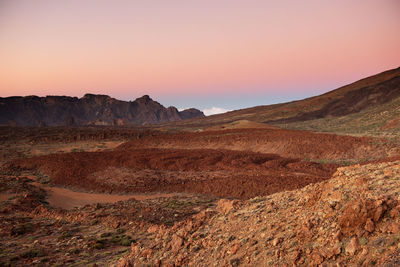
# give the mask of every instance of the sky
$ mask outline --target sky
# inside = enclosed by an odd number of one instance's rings
[[[326,92],[368,76],[400,66],[400,0],[394,0],[289,0],[195,0],[125,0],[34,0],[0,0],[0,96],[31,95],[66,95],[82,97],[85,93],[106,94],[121,100],[133,100],[146,94],[165,106],[173,105],[180,109],[194,107],[212,113],[301,99]]]

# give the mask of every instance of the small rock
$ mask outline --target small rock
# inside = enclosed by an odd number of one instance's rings
[[[117,267],[133,267],[133,266],[129,260],[124,258],[118,263]]]
[[[294,254],[293,263],[292,261],[293,265],[297,265],[295,264],[298,263],[299,259],[300,260],[302,252],[301,250],[297,249]]]
[[[176,252],[180,249],[183,244],[183,239],[177,235],[175,233],[172,237],[171,244],[171,248],[172,252]]]
[[[276,238],[272,241],[272,245],[275,246],[276,246],[284,240],[281,238]]]
[[[341,246],[339,242],[337,242],[332,248],[328,250],[327,254],[327,258],[329,259],[335,256],[340,254],[341,252]]]
[[[314,227],[314,224],[309,220],[307,220],[304,224],[303,226],[304,230],[309,231]]]
[[[400,206],[397,206],[397,207],[393,209],[390,213],[390,215],[392,218],[396,218],[399,217],[400,211]]]
[[[312,265],[317,265],[321,264],[324,260],[324,259],[321,254],[317,252],[313,252],[311,255],[311,261]]]
[[[366,256],[368,253],[368,248],[366,247],[364,247],[361,253],[362,256]]]
[[[147,231],[149,233],[154,233],[158,231],[159,227],[156,225],[152,225],[154,226],[150,226]]]
[[[241,246],[240,243],[238,243],[234,245],[229,249],[228,253],[231,254],[235,254],[238,250],[240,247]]]
[[[342,193],[339,191],[333,191],[333,192],[329,194],[331,195],[329,195],[327,200],[331,202],[338,202],[342,200]]]
[[[365,225],[364,229],[370,233],[372,233],[374,230],[375,229],[375,225],[373,221],[369,218],[368,218]]]
[[[144,250],[143,250],[141,254],[143,258],[144,257],[148,259],[151,257],[153,251],[151,251],[153,250],[149,248]]]
[[[231,259],[230,262],[230,266],[235,267],[235,266],[239,266],[240,264],[240,259],[238,258],[233,258],[235,259]]]
[[[133,255],[137,255],[138,254],[140,250],[140,246],[136,244],[133,242],[131,244],[131,251]]]
[[[355,255],[356,252],[359,246],[357,238],[353,237],[347,245],[346,244],[345,250],[346,254],[351,255],[351,256]]]
[[[379,220],[382,216],[384,212],[385,211],[384,206],[378,206],[375,211],[374,216],[374,221],[376,222],[380,221]]]
[[[340,241],[342,236],[342,232],[340,230],[338,231],[334,234],[333,239],[335,241]]]
[[[236,209],[240,206],[240,202],[237,200],[220,199],[216,208],[216,211],[221,212],[219,213],[225,214],[229,213],[231,210],[235,210]]]
[[[114,222],[112,225],[113,228],[116,229],[120,227],[120,222]]]
[[[393,223],[389,225],[388,230],[391,233],[395,234],[400,232],[400,224],[399,224],[395,222],[393,222]]]

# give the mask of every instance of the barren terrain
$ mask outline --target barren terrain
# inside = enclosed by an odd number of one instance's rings
[[[185,150],[181,149],[133,149],[102,152],[86,152],[59,154],[14,160],[7,164],[5,168],[11,171],[28,171],[48,177],[50,183],[59,186],[66,186],[99,192],[115,193],[166,192],[184,192],[202,194],[218,197],[248,198],[280,191],[302,187],[308,184],[328,179],[335,169],[337,165],[306,162],[296,159],[283,158],[277,155],[249,152],[222,150],[200,149]]]
[[[148,127],[0,127],[0,266],[298,266],[400,266],[400,196],[399,85],[400,69],[395,69],[359,81],[323,95],[289,103],[246,109],[204,118]]]
[[[204,148],[215,149],[223,149],[239,151],[251,151],[255,152],[276,154],[282,157],[293,158],[299,158],[310,161],[348,163],[360,161],[361,162],[400,155],[400,149],[397,142],[382,138],[343,136],[333,134],[319,133],[307,131],[276,129],[266,129],[254,128],[252,129],[234,129],[214,131],[194,132],[190,132],[165,134],[158,136],[148,136],[140,139],[127,142],[118,147],[117,150],[125,150],[141,148],[171,148],[194,149]]]
[[[100,266],[118,264],[122,266],[159,265],[230,266],[241,265],[279,265],[292,264],[308,266],[323,262],[331,263],[338,262],[356,264],[397,262],[396,215],[390,215],[393,221],[388,221],[386,213],[373,221],[375,229],[390,229],[383,233],[375,231],[358,234],[355,241],[351,234],[346,233],[332,241],[330,236],[340,230],[343,209],[351,199],[359,199],[352,192],[347,178],[357,184],[357,176],[376,180],[366,188],[379,198],[375,191],[386,192],[384,210],[396,210],[396,202],[389,202],[400,194],[397,190],[399,149],[397,145],[382,138],[341,136],[301,131],[285,130],[241,121],[222,128],[199,132],[162,132],[149,129],[123,129],[121,136],[112,128],[34,128],[30,131],[3,128],[0,205],[1,264],[7,266],[86,265],[94,263]],[[340,177],[343,187],[343,195],[328,214],[325,207],[326,197],[321,198],[319,191],[333,183]],[[337,171],[338,167],[357,163],[362,164]],[[347,246],[358,241],[354,252]],[[376,187],[389,178],[385,188]],[[364,221],[355,227],[364,230]],[[385,256],[376,259],[378,252]],[[10,132],[16,133],[11,139]]]

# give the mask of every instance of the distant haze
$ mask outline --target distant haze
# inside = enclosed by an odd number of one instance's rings
[[[225,113],[229,111],[230,111],[230,110],[222,108],[214,107],[213,107],[209,109],[204,109],[203,112],[206,116],[208,116],[216,114]]]
[[[146,94],[165,106],[190,107],[213,111],[229,110],[302,98],[331,90],[359,79],[400,65],[400,0],[340,0],[334,1],[316,0],[294,1],[184,0],[133,1],[73,0],[1,0],[0,5],[0,96],[23,95],[67,95],[80,97],[86,93],[106,94],[122,100],[132,100]]]

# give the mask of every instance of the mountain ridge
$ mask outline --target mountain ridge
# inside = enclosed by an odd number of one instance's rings
[[[138,98],[133,101],[126,101],[118,100],[107,95],[86,94],[81,98],[66,96],[47,96],[43,97],[35,96],[16,96],[0,98],[0,125],[25,126],[71,126],[94,125],[150,125],[193,118],[203,117],[205,115],[201,111],[193,108],[179,112],[175,107],[170,107],[166,108],[159,103],[153,100],[147,95]]]

